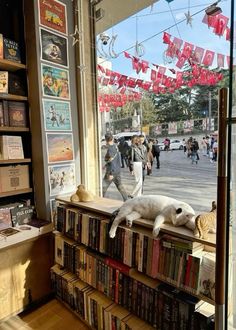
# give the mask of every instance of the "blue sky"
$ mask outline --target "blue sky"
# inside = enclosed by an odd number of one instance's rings
[[[191,43],[197,46],[214,51],[225,55],[229,55],[230,42],[226,41],[224,35],[220,38],[213,33],[211,28],[201,22],[205,13],[203,9],[215,1],[203,0],[173,0],[169,6],[166,0],[160,0],[154,4],[152,9],[149,7],[142,11],[133,16],[123,21],[115,26],[110,30],[106,31],[110,36],[118,34],[114,47],[115,52],[119,53],[134,45],[136,41],[136,34],[138,34],[138,41],[140,42],[163,30],[165,30],[173,36],[179,37],[183,40]],[[163,57],[163,53],[166,49],[167,45],[163,44],[162,39],[163,34],[161,33],[143,44],[146,53],[140,58],[159,65],[164,65],[168,67],[175,67],[175,64],[164,64]],[[137,77],[136,73],[132,70],[131,61],[126,59],[122,53],[118,58],[112,60],[112,70],[131,76]],[[172,14],[173,12],[176,22],[183,20],[188,10],[188,2],[190,5],[190,13],[193,14],[201,10],[202,12],[194,16],[192,22],[192,27],[185,22],[178,24],[178,31],[176,27],[167,28],[175,24]],[[222,0],[218,5],[222,8],[222,14],[230,18],[230,0]],[[134,55],[134,48],[128,51],[132,55]],[[136,29],[136,20],[137,22],[137,32]],[[170,10],[171,6],[172,13]]]

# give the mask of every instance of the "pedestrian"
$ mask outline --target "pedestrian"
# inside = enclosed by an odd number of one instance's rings
[[[120,162],[119,151],[115,144],[114,145],[113,137],[111,133],[107,133],[105,136],[106,143],[108,147],[107,150],[105,157],[105,165],[106,171],[103,180],[103,196],[105,196],[107,190],[113,181],[115,185],[122,196],[122,197],[125,202],[128,198],[128,196],[126,192],[124,187],[121,182],[121,166]]]
[[[185,156],[186,154],[187,148],[186,144],[186,140],[184,138],[182,141],[184,153]]]
[[[120,153],[121,161],[121,167],[124,168],[126,164],[126,167],[128,167],[128,154],[129,146],[127,142],[124,137],[121,137],[119,141],[118,148],[118,149]]]
[[[193,140],[191,144],[191,155],[192,165],[195,162],[197,165],[199,158],[198,152],[199,148],[199,147],[198,143],[196,139],[193,139]]]
[[[212,150],[213,154],[212,160],[213,162],[217,162],[218,147],[218,142],[216,138],[215,139],[215,140],[213,144]]]
[[[207,146],[206,137],[203,137],[201,141],[200,147],[201,147],[202,154],[203,156],[207,156]]]
[[[135,184],[132,192],[130,196],[132,199],[132,197],[141,196],[143,191],[143,184],[144,180],[145,172],[144,172],[147,165],[147,151],[145,146],[143,145],[144,137],[140,137],[137,135],[132,136],[132,141],[130,153],[130,171],[132,175],[134,175],[135,180]]]
[[[164,151],[169,151],[170,149],[170,139],[169,138],[165,138],[164,143]]]
[[[152,144],[148,144],[147,149],[147,175],[149,175],[149,177],[152,173],[152,169],[154,157],[152,151]]]
[[[155,140],[157,141],[153,144],[152,149],[153,157],[156,158],[156,168],[159,169],[160,169],[160,159],[159,161],[160,155],[160,148],[158,144],[158,140]]]

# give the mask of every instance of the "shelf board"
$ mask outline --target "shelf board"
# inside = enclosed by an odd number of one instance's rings
[[[27,101],[28,98],[25,96],[10,94],[4,93],[0,93],[0,99],[10,100],[17,101]]]
[[[96,197],[95,196],[95,200],[90,202],[71,202],[70,200],[70,196],[59,196],[55,199],[60,202],[61,202],[75,206],[79,208],[82,208],[92,212],[99,213],[110,216],[116,211],[123,205],[123,202],[121,201],[106,198]]]
[[[178,237],[189,240],[202,243],[202,244],[210,246],[215,248],[216,246],[216,235],[214,234],[210,234],[209,232],[209,237],[207,240],[199,238],[194,236],[192,231],[183,226],[176,227],[172,225],[167,224],[163,224],[160,228],[160,233],[164,233]],[[133,222],[134,224],[147,228],[152,229],[154,221],[145,219],[138,219]]]
[[[5,132],[29,132],[29,128],[27,127],[14,127],[4,126],[0,126],[0,131]]]
[[[0,158],[0,165],[8,164],[12,164],[25,163],[29,163],[31,162],[31,158],[26,158],[24,159],[15,159],[1,160]]]
[[[12,72],[22,69],[26,69],[26,65],[21,63],[16,62],[4,59],[0,59],[0,69],[3,70],[12,71]]]
[[[0,198],[3,197],[5,197],[17,195],[28,193],[31,193],[33,191],[32,188],[28,188],[26,189],[17,190],[6,192],[4,192],[0,193]]]

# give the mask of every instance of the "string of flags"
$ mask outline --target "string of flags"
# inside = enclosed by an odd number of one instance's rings
[[[163,34],[163,43],[168,44],[168,47],[165,53],[167,57],[173,58],[177,58],[176,66],[180,69],[183,67],[186,61],[204,65],[208,67],[212,65],[215,57],[215,52],[198,46],[196,46],[179,38],[174,37],[172,42],[171,40],[172,36],[165,31]],[[217,54],[217,68],[224,68],[225,64],[225,58],[227,63],[228,69],[230,64],[230,57],[222,54]],[[182,51],[181,49],[182,46]]]
[[[208,25],[209,28],[213,28],[213,33],[219,36],[220,37],[224,35],[226,40],[229,41],[230,41],[230,28],[228,27],[229,19],[229,18],[221,14],[220,14],[213,16],[205,14],[202,21],[203,23]]]

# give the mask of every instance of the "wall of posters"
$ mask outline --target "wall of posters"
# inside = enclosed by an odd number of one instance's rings
[[[74,191],[75,191],[76,187],[75,176],[75,164],[64,164],[62,165],[57,165],[49,166],[48,171],[49,169],[49,178],[50,196],[54,196],[56,195],[70,193]]]
[[[66,5],[58,1],[54,0],[40,0],[38,1],[39,13],[39,22],[40,24],[49,28],[57,31],[64,34],[67,34],[67,23],[66,19],[67,15],[66,9]]]
[[[70,99],[69,77],[69,73],[67,70],[42,64],[41,69],[41,76],[43,92],[43,96],[54,97],[60,98],[63,99]]]
[[[50,130],[55,131],[72,131],[71,114],[70,103],[68,102],[52,100],[47,99],[43,99],[43,107],[44,123],[45,129],[46,131]]]
[[[67,67],[68,67],[68,39],[60,35],[44,29],[40,29],[40,33],[41,53],[41,60]]]
[[[74,159],[73,144],[73,137],[72,133],[46,133],[47,151],[48,159],[48,163],[62,162],[71,161]]]

